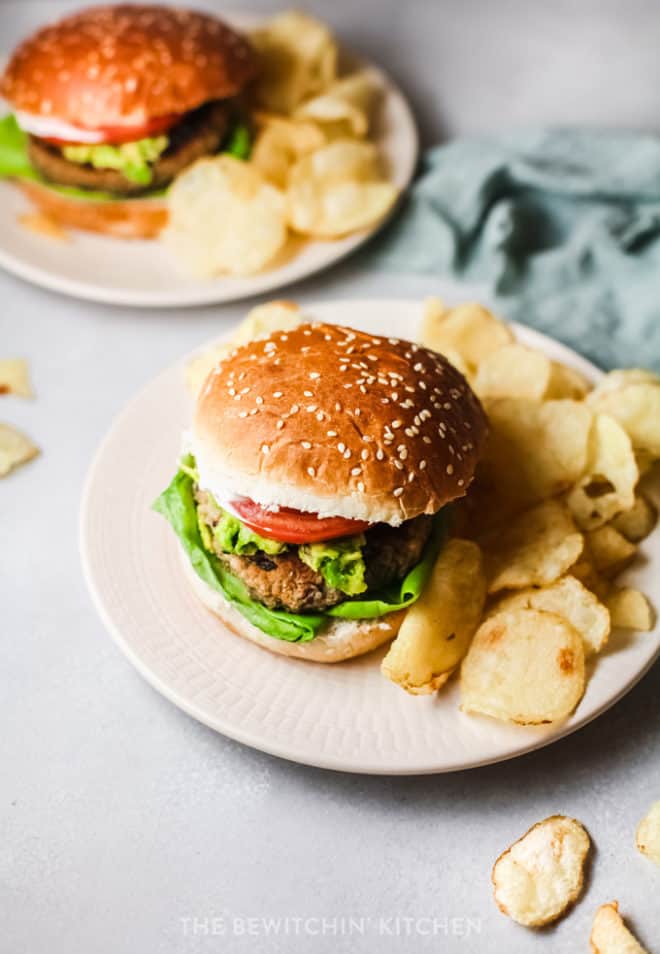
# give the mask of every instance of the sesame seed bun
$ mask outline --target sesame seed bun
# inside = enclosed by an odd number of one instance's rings
[[[375,619],[353,620],[331,619],[313,640],[306,642],[290,642],[272,637],[252,624],[233,606],[196,574],[186,553],[180,549],[184,572],[196,595],[207,609],[220,619],[234,633],[276,654],[322,663],[336,663],[367,653],[392,640],[397,634],[405,615],[405,610],[393,612]]]
[[[104,201],[95,201],[66,195],[35,181],[17,179],[16,184],[49,219],[65,227],[95,232],[125,239],[148,239],[156,237],[168,222],[168,212],[165,200],[141,198]]]
[[[304,324],[240,347],[212,370],[196,402],[191,439],[202,487],[224,502],[243,495],[262,505],[290,507],[324,516],[337,516],[396,525],[421,514],[431,514],[467,492],[486,434],[486,419],[481,406],[462,375],[441,355],[407,341],[375,336],[335,325]]]
[[[0,82],[0,92],[16,109],[39,116],[56,118],[72,125],[90,128],[139,125],[155,117],[190,111],[208,101],[237,95],[255,73],[255,60],[249,43],[217,18],[194,11],[163,6],[121,4],[92,7],[65,18],[36,32],[16,49]]]

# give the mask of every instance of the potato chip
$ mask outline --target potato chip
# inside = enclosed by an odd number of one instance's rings
[[[548,389],[552,374],[552,365],[549,359],[541,352],[517,343],[512,343],[503,346],[488,354],[479,364],[474,383],[474,389],[480,398],[505,397],[527,398],[531,400],[542,400]]]
[[[638,370],[611,372],[588,396],[587,401],[595,409],[615,417],[621,424],[629,436],[636,451],[649,456],[654,460],[660,458],[660,378],[650,372]]]
[[[312,120],[324,129],[328,138],[365,137],[369,129],[369,115],[377,89],[373,76],[363,69],[336,81],[321,94],[301,104],[294,112],[294,118]]]
[[[498,599],[489,611],[489,615],[520,608],[531,608],[541,611],[554,613],[568,621],[582,637],[586,655],[599,652],[607,642],[611,627],[609,611],[594,594],[572,575],[568,575],[545,587],[526,589],[506,594]]]
[[[553,399],[568,399],[581,400],[588,394],[591,389],[590,383],[578,371],[553,360],[550,379],[544,398],[548,400]]]
[[[625,925],[619,913],[618,902],[614,901],[600,907],[595,916],[590,937],[590,946],[592,954],[648,954]]]
[[[482,463],[483,474],[502,498],[517,502],[519,508],[558,494],[572,486],[584,471],[586,465],[588,441],[592,417],[591,411],[581,402],[566,400],[539,402],[518,398],[494,398],[484,400],[484,406],[489,419],[490,435]]]
[[[658,514],[654,504],[642,494],[636,496],[632,508],[616,516],[612,521],[612,525],[630,541],[634,543],[640,542],[649,535],[656,525]]]
[[[326,138],[321,130],[313,122],[298,121],[276,114],[264,112],[256,112],[255,117],[258,128],[249,162],[259,170],[266,180],[280,189],[285,190],[288,180],[289,170],[299,157],[319,149],[325,144]]]
[[[27,363],[24,359],[18,358],[0,359],[0,395],[8,394],[24,398],[32,398],[34,394],[30,381],[29,368]]]
[[[521,724],[540,724],[558,721],[568,716],[581,699],[585,684],[584,650],[581,636],[568,622],[555,614],[529,609],[520,609],[491,616],[478,629],[461,667],[461,697],[463,710]]]
[[[640,631],[650,631],[654,624],[654,614],[646,596],[634,588],[624,587],[610,592],[605,601],[610,613],[612,626],[634,629]]]
[[[597,572],[610,580],[623,570],[632,560],[636,554],[637,548],[612,526],[605,525],[587,533],[586,537],[589,551],[594,566]]]
[[[584,473],[567,497],[567,502],[576,521],[582,529],[592,529],[600,526],[621,512],[632,508],[635,501],[634,490],[639,478],[639,473],[630,439],[619,422],[607,414],[598,413],[594,416],[589,436],[586,465]]]
[[[430,299],[425,304],[421,333],[421,343],[428,348],[444,354],[446,350],[458,352],[471,370],[475,370],[486,357],[501,347],[514,342],[514,335],[506,323],[498,319],[484,307],[475,303],[467,303],[448,310],[438,299]]]
[[[266,181],[255,167],[227,155],[198,160],[175,180],[168,193],[169,225],[163,234],[168,245],[192,275],[206,277],[224,273],[235,275],[250,275],[259,271],[272,260],[287,240],[286,205],[283,194]]]
[[[39,453],[39,449],[27,436],[8,424],[0,422],[0,477],[4,477],[13,470],[35,457]]]
[[[297,326],[303,320],[301,311],[296,303],[282,300],[269,302],[253,307],[228,339],[195,356],[187,363],[185,371],[187,390],[196,397],[210,371],[235,348],[252,340],[263,338],[276,331],[287,331]]]
[[[580,557],[584,542],[582,534],[578,532],[566,506],[560,500],[548,500],[518,515],[515,521],[487,536],[483,539],[489,581],[488,592],[493,593],[503,589],[521,589],[526,587],[548,585],[561,577]]]
[[[589,835],[579,821],[566,816],[554,815],[536,824],[497,859],[492,871],[495,901],[502,912],[518,923],[528,927],[540,927],[558,920],[578,898],[583,889],[585,864],[591,845]]]
[[[254,90],[258,104],[274,111],[289,114],[304,100],[317,94],[328,88],[336,78],[338,52],[336,43],[328,27],[323,23],[304,13],[297,11],[286,11],[272,18],[262,27],[250,35],[259,57],[260,73]]]
[[[335,238],[370,226],[384,217],[399,196],[396,187],[382,178],[377,150],[371,144],[346,140],[338,140],[313,153],[298,160],[289,172],[287,194],[288,219],[290,227],[301,234],[322,238]]]
[[[641,821],[637,829],[636,836],[636,843],[639,851],[660,866],[660,801],[656,801],[651,807],[645,818]]]
[[[434,566],[431,577],[421,597],[408,612],[381,666],[383,674],[412,694],[432,693],[441,687],[461,661],[479,624],[486,593],[486,583],[480,548],[473,542],[454,538],[448,541],[441,551]]]

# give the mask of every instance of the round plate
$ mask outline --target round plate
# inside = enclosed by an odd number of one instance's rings
[[[583,699],[571,719],[554,727],[519,727],[460,712],[456,679],[436,696],[412,697],[379,674],[384,649],[348,662],[330,666],[278,657],[234,635],[198,602],[182,573],[177,541],[165,519],[149,510],[152,502],[173,476],[182,431],[188,426],[192,404],[184,391],[181,365],[159,374],[120,414],[98,452],[90,471],[82,503],[81,541],[84,572],[95,603],[107,627],[141,674],[160,692],[195,718],[224,734],[259,749],[306,764],[347,771],[390,774],[432,773],[463,769],[520,755],[572,732],[608,708],[636,683],[660,652],[660,633],[613,633],[607,651],[597,659]],[[418,325],[422,310],[418,301],[344,301],[308,306],[303,310],[313,318],[352,326],[378,334],[410,337]],[[660,534],[655,533],[642,546],[645,558],[627,574],[658,606],[660,602]],[[520,325],[515,330],[521,341],[562,361],[596,381],[601,372],[568,349]]]
[[[361,245],[384,224],[385,219],[372,228],[335,241],[291,242],[283,262],[257,275],[246,277],[226,276],[203,280],[188,278],[178,273],[171,253],[159,241],[127,241],[76,231],[69,232],[70,241],[59,241],[36,233],[20,224],[19,217],[34,208],[13,183],[0,180],[0,266],[35,284],[80,298],[113,304],[147,307],[165,307],[227,302],[269,292],[311,275],[337,262]],[[412,178],[418,154],[418,140],[413,115],[402,93],[381,70],[349,54],[344,54],[342,66],[346,69],[360,67],[370,72],[380,92],[378,109],[374,119],[373,139],[381,151],[390,178],[403,192]],[[259,21],[253,17],[238,15],[225,17],[240,29],[252,29]]]

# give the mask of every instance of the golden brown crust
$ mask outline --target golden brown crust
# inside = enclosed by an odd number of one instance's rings
[[[486,433],[486,419],[480,404],[461,374],[441,355],[406,341],[374,336],[333,325],[304,325],[240,347],[211,373],[197,401],[193,430],[199,461],[205,472],[239,475],[245,495],[265,504],[274,502],[321,513],[334,512],[352,518],[398,523],[424,513],[433,513],[468,489]],[[275,501],[260,499],[259,488],[266,485],[282,493]]]
[[[103,201],[81,200],[67,196],[37,182],[21,180],[16,183],[22,190],[52,221],[67,227],[105,234],[125,239],[146,239],[155,238],[167,223],[168,214],[166,204],[163,200],[143,199],[132,199],[113,201]]]
[[[255,74],[255,58],[249,42],[215,17],[194,11],[162,6],[121,4],[114,6],[99,6],[80,11],[36,32],[15,49],[0,83],[0,92],[16,109],[89,128],[143,123],[150,118],[191,110],[208,101],[236,95]]]

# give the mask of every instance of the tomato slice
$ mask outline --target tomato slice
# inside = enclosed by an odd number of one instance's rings
[[[153,136],[167,131],[180,120],[181,114],[174,113],[152,118],[143,124],[134,126],[100,127],[92,131],[100,134],[99,142],[92,145],[111,144],[118,144],[137,141],[141,139]],[[74,142],[51,137],[42,137],[45,141],[58,145],[76,144]]]
[[[232,507],[246,526],[263,537],[281,542],[296,544],[312,543],[361,533],[371,525],[367,522],[339,517],[320,518],[316,515],[289,508],[281,508],[277,511],[269,511],[251,500],[245,498],[232,502]]]

